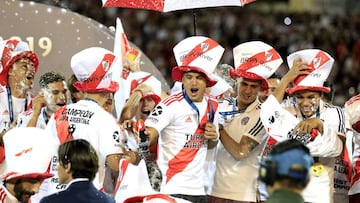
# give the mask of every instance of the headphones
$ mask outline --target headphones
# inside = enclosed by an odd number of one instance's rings
[[[296,179],[303,180],[307,179],[309,169],[304,167],[300,169],[293,169],[290,167],[287,175],[278,174],[279,166],[278,160],[275,160],[275,156],[284,155],[284,153],[293,153],[297,153],[300,151],[295,151],[289,152],[295,149],[300,150],[305,153],[306,159],[310,159],[309,163],[312,163],[312,158],[309,149],[303,144],[299,141],[295,139],[291,139],[279,143],[274,146],[271,151],[269,155],[260,162],[259,173],[259,179],[267,185],[272,186],[276,180],[282,177],[287,177]]]

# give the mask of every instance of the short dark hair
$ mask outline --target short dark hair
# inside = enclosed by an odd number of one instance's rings
[[[78,81],[78,80],[74,74],[73,74],[68,78],[67,83],[68,87],[70,92],[72,93],[76,92],[80,92],[73,86],[74,83]]]
[[[59,162],[63,165],[71,163],[71,167],[70,171],[72,172],[72,178],[87,178],[92,181],[94,179],[99,167],[98,159],[99,160],[97,153],[91,144],[87,141],[83,139],[77,139],[75,140],[71,140],[61,144],[58,150]]]
[[[60,73],[52,71],[51,72],[47,72],[40,76],[39,83],[39,84],[41,88],[45,88],[47,85],[51,83],[65,81],[65,77]]]

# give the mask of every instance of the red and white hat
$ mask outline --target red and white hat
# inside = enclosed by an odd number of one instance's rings
[[[268,89],[268,84],[266,80],[268,78],[279,68],[283,61],[281,57],[277,51],[271,46],[263,42],[259,41],[252,41],[250,42],[243,43],[237,46],[233,49],[234,61],[235,70],[230,69],[230,76],[234,79],[238,77],[254,80],[262,80],[262,90]]]
[[[155,93],[153,92],[145,92],[141,98],[141,100],[145,99],[150,97],[155,103],[156,106],[159,102],[160,104],[161,98],[161,97]]]
[[[137,86],[141,84],[145,84],[151,87],[155,94],[160,95],[161,95],[162,87],[161,82],[155,77],[150,73],[142,71],[137,71],[139,72],[132,72],[131,75],[131,80],[132,78],[131,85],[131,91],[134,90]]]
[[[24,58],[28,58],[34,63],[35,71],[36,72],[38,68],[39,62],[37,55],[34,52],[30,51],[28,44],[25,42],[13,39],[11,40],[7,40],[0,42],[0,52],[1,56],[0,61],[1,61],[0,68],[0,84],[3,85],[7,85],[8,81],[8,72],[11,66],[19,59]]]
[[[207,37],[201,36],[193,36],[183,40],[176,45],[173,49],[176,61],[178,66],[174,67],[172,70],[172,79],[181,83],[182,79],[183,73],[193,71],[202,73],[206,76],[207,80],[207,87],[210,87],[216,84],[217,81],[211,77],[211,73],[214,71],[220,60],[224,52],[224,48],[215,41]]]
[[[330,92],[330,88],[324,86],[325,81],[328,77],[332,69],[334,63],[334,59],[327,53],[321,50],[317,49],[306,49],[290,54],[287,58],[288,67],[293,68],[293,63],[296,58],[300,58],[304,61],[307,61],[310,67],[310,74],[306,75],[301,75],[296,78],[293,83],[293,87],[286,89],[287,93],[292,94],[297,91],[304,90],[310,90],[324,92]]]
[[[71,67],[78,81],[73,84],[74,87],[80,91],[91,93],[106,92],[110,92],[112,93],[117,91],[119,87],[118,83],[111,80],[112,69],[114,63],[117,58],[112,52],[106,49],[98,47],[92,47],[83,50],[75,54],[71,59]]]
[[[39,128],[31,127],[22,127],[20,128],[14,128],[10,130],[5,134],[3,138],[4,142],[6,167],[4,175],[1,178],[5,180],[24,178],[34,178],[42,180],[54,176],[47,171],[49,167],[51,160],[52,156],[56,154],[58,144],[51,134],[44,130]]]
[[[147,203],[177,203],[177,201],[173,198],[168,195],[157,193],[156,194],[152,194],[143,196],[139,196],[131,197],[125,200],[123,203],[136,203],[140,202]]]

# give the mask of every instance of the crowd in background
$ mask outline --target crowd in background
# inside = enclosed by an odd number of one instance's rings
[[[319,48],[331,54],[335,59],[335,66],[329,78],[335,90],[334,104],[343,105],[346,100],[360,91],[359,77],[360,73],[360,42],[359,38],[360,28],[360,15],[353,12],[347,12],[342,15],[329,15],[325,13],[314,14],[310,13],[269,13],[256,10],[256,6],[250,4],[243,7],[230,7],[199,9],[195,11],[196,19],[196,34],[210,37],[220,43],[226,50],[221,62],[233,65],[232,48],[245,41],[260,40],[272,45],[278,51],[285,61],[288,54],[300,49],[309,48]],[[127,38],[141,49],[152,61],[164,76],[170,76],[171,68],[176,65],[172,52],[172,47],[182,39],[188,36],[194,35],[194,12],[190,10],[178,11],[166,13],[131,9],[113,8],[102,8],[102,2],[98,0],[83,1],[79,0],[37,0],[40,2],[63,7],[92,18],[107,26],[114,26],[116,17],[121,19]],[[281,76],[287,71],[286,61],[277,73]],[[172,84],[171,77],[166,77],[168,84]],[[289,17],[286,21],[285,25],[285,17]]]

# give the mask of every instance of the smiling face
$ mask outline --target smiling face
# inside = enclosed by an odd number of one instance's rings
[[[196,72],[186,72],[183,74],[182,81],[183,85],[185,90],[185,92],[192,102],[201,102],[203,99],[205,92],[207,84],[207,80],[204,74]]]
[[[237,98],[238,100],[238,104],[237,104],[239,109],[243,109],[247,108],[250,104],[254,102],[256,99],[261,90],[261,88],[262,82],[259,80],[252,80],[244,78],[238,78],[237,80],[238,84],[237,88],[238,90],[238,94]]]
[[[44,95],[44,98],[46,102],[46,106],[48,113],[53,113],[58,109],[63,106],[67,104],[68,99],[69,95],[69,92],[65,81],[57,81],[59,82],[55,82],[47,84],[45,88],[41,88]]]
[[[9,83],[11,86],[11,83],[15,85],[17,91],[24,92],[33,88],[34,79],[35,75],[35,67],[33,62],[28,58],[21,58],[14,63],[9,70],[8,74],[9,76]]]
[[[153,109],[154,109],[155,105],[155,101],[150,97],[146,97],[142,99],[141,100],[139,106],[139,110],[137,118],[138,119],[146,120],[147,118],[150,114]]]
[[[295,92],[296,102],[303,116],[305,116],[305,118],[309,118],[314,115],[318,111],[320,104],[321,93],[319,92],[307,90],[303,90],[301,91]]]

